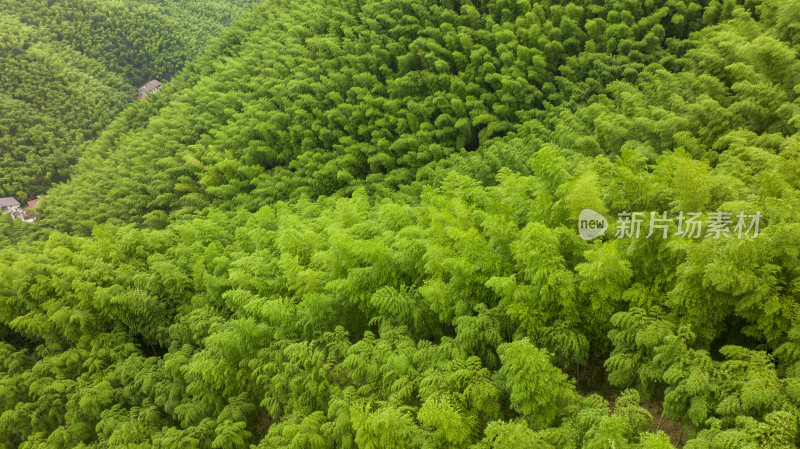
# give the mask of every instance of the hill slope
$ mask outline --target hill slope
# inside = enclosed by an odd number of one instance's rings
[[[2,114],[0,120],[0,196],[14,195],[23,201],[41,194],[53,183],[69,178],[69,169],[77,160],[86,142],[96,137],[135,96],[135,87],[152,78],[168,79],[181,68],[188,58],[196,56],[210,39],[217,35],[251,5],[254,1],[222,2],[188,2],[80,0],[61,2],[11,0],[0,3],[0,98]]]
[[[452,2],[426,6],[410,0],[316,2],[272,0],[258,6],[175,78],[172,88],[125,111],[85,152],[72,179],[52,190],[37,224],[47,239],[0,251],[0,440],[10,447],[383,448],[671,448],[677,442],[648,429],[659,420],[640,405],[644,400],[661,401],[665,415],[684,426],[687,448],[794,448],[800,444],[799,238],[800,232],[800,89],[797,85],[800,5],[797,1],[609,3]],[[687,238],[683,221],[652,229],[656,218],[694,212],[708,225],[716,214],[731,214],[730,233],[716,237],[707,226],[696,238]],[[602,238],[585,242],[574,228],[585,207],[603,214],[613,223]],[[640,211],[642,235],[624,235],[612,218]],[[734,216],[763,216],[758,234],[737,235]],[[610,400],[589,392],[612,389]]]

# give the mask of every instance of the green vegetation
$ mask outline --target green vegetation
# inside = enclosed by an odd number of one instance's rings
[[[127,109],[86,148],[70,180],[51,189],[35,225],[0,221],[7,242],[0,259],[0,446],[27,448],[186,448],[653,449],[794,448],[800,445],[800,34],[798,0],[569,3],[498,0],[471,2],[269,0],[261,3],[176,76],[169,90]],[[762,213],[758,238],[682,238],[671,224],[668,238],[615,238],[613,228],[596,241],[583,241],[575,229],[579,212],[588,207],[612,218],[625,211]],[[659,420],[642,406],[647,400],[663,404],[663,414],[682,426],[685,444],[654,428]]]
[[[68,179],[71,166],[77,161],[87,141],[94,139],[135,96],[135,88],[153,78],[168,79],[181,68],[187,59],[198,54],[211,37],[218,35],[254,1],[131,1],[75,0],[54,2],[41,0],[8,0],[0,3],[0,153],[0,196],[14,195],[23,201],[45,192],[50,185]]]

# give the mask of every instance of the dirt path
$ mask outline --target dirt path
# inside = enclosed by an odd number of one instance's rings
[[[649,401],[641,404],[641,406],[648,410],[649,413],[653,416],[654,420],[650,427],[650,431],[655,432],[658,430],[664,431],[670,438],[671,444],[681,447],[687,442],[687,435],[683,432],[683,428],[681,424],[673,421],[670,417],[662,417],[663,407],[661,402],[653,401]],[[681,441],[678,441],[679,437]]]

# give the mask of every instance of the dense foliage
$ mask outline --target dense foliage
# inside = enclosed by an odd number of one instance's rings
[[[43,193],[51,183],[63,181],[69,177],[69,169],[77,160],[86,142],[96,137],[127,104],[133,101],[136,87],[153,78],[168,80],[190,58],[198,54],[211,37],[216,36],[254,1],[128,1],[82,0],[52,2],[43,0],[6,0],[0,3],[0,196],[16,196],[22,201]]]
[[[33,228],[0,221],[0,233],[18,241],[35,230],[47,237],[0,251],[0,445],[24,448],[473,448],[753,448],[788,449],[800,446],[800,57],[800,4],[797,0],[610,2],[449,1],[438,5],[412,0],[337,1],[272,0],[262,3],[174,78],[173,88],[122,113],[84,153],[71,180],[52,189]],[[575,231],[579,212],[586,207],[612,217],[625,211],[762,213],[764,219],[758,237],[684,239],[671,224],[668,238],[615,238],[613,230],[589,243]],[[685,443],[654,429],[660,420],[643,407],[646,400],[662,403],[664,415],[682,425]],[[607,381],[607,396],[591,392]],[[590,378],[603,369],[608,379]]]

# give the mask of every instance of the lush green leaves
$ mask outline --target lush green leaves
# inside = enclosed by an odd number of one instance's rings
[[[800,398],[800,262],[798,258],[800,175],[796,31],[793,1],[538,3],[504,1],[423,3],[405,0],[315,2],[274,0],[259,5],[173,80],[173,87],[127,110],[86,149],[72,179],[52,190],[41,211],[42,239],[0,251],[0,444],[13,447],[370,448],[600,448],[666,449],[673,443],[643,405],[656,405],[689,439],[685,448],[797,447]],[[202,19],[183,33],[172,21],[183,14],[226,18],[209,2],[159,18],[154,8],[176,11],[187,2],[141,2],[130,22],[115,2],[84,15],[77,1],[63,4],[75,16],[43,15],[41,2],[9,2],[31,20],[4,19],[2,52],[15,53],[17,68],[56,67],[40,76],[84,80],[68,63],[93,64],[66,48],[92,41],[82,30],[120,19],[122,35],[141,40],[151,31],[164,48],[156,58],[149,40],[137,54],[92,47],[112,83],[116,58],[137,60],[124,75],[135,78],[143,70],[170,70],[196,43],[189,32],[216,28]],[[765,218],[757,238],[683,238],[674,224],[646,239],[651,212],[676,216],[680,212],[760,212]],[[604,236],[587,243],[575,231],[577,215],[587,207],[612,219],[622,212],[645,211],[641,238],[616,238],[613,223]],[[93,122],[75,102],[46,109],[79,127]],[[1,235],[18,240],[22,227],[0,220]],[[43,36],[60,36],[59,53],[47,57]],[[43,90],[13,81],[19,93],[40,100]],[[104,27],[97,39],[120,39]],[[2,97],[12,111],[26,106]]]

